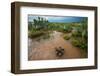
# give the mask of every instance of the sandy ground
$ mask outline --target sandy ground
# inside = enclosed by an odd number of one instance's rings
[[[28,59],[31,60],[48,60],[53,59],[51,60],[56,59],[67,59],[78,58],[82,58],[81,51],[80,53],[81,49],[78,48],[73,46],[70,42],[63,39],[61,35],[62,35],[62,33],[54,31],[52,35],[53,38],[48,39],[50,40],[47,40],[43,41],[45,40],[38,41],[34,39],[32,40],[29,39],[28,44],[29,45],[28,48],[29,48],[28,51]],[[56,49],[57,47],[61,47],[64,48],[65,51],[64,52],[63,56],[59,57],[56,55],[55,47]]]

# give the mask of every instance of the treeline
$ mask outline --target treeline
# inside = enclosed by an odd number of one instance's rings
[[[71,25],[75,24],[73,23],[58,23],[50,22],[46,19],[42,17],[37,17],[35,20],[34,18],[32,22],[28,22],[28,29],[29,31],[33,30],[37,31],[36,30],[38,31],[42,29],[43,30],[54,30],[64,32],[70,32],[72,30],[72,26]]]
[[[48,25],[49,21],[46,19],[41,17],[37,17],[37,19],[33,19],[33,22],[29,22],[28,25],[28,29],[30,30],[35,29],[39,30],[38,29],[40,30],[41,29],[46,29]]]

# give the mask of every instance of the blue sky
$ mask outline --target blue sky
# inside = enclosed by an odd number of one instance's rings
[[[39,16],[40,18],[41,17],[42,17],[46,19],[50,22],[57,22],[64,23],[75,22],[79,22],[85,17],[77,17],[67,16]],[[34,21],[32,20],[38,18],[38,17],[38,16],[31,15],[28,16],[28,21],[30,22]]]

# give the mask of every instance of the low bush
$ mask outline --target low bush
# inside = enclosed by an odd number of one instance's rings
[[[86,43],[81,40],[77,39],[73,39],[71,40],[72,44],[73,45],[80,48],[84,50],[87,50],[87,43]]]
[[[40,36],[46,33],[43,32],[41,31],[32,32],[32,31],[28,33],[28,37],[31,38],[35,38]]]
[[[81,33],[77,32],[72,32],[72,36],[75,37],[80,37],[81,35]]]
[[[87,44],[85,43],[81,43],[80,48],[84,50],[87,50]]]
[[[71,40],[73,41],[71,41],[74,46],[79,47],[80,47],[81,44],[79,40],[73,39]]]
[[[66,40],[69,40],[70,38],[70,36],[66,35],[65,34],[63,38]]]

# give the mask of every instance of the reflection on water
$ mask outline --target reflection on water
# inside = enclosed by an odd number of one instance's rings
[[[63,39],[62,35],[63,33],[55,31],[52,32],[47,34],[39,37],[37,38],[32,39],[28,38],[28,59],[31,60],[43,60],[56,59],[61,59],[76,58],[80,58],[81,56],[80,49],[76,47],[73,46],[70,42]],[[55,48],[58,48],[59,47],[63,48],[65,52],[64,51],[64,55],[60,58],[57,57],[56,55]]]

